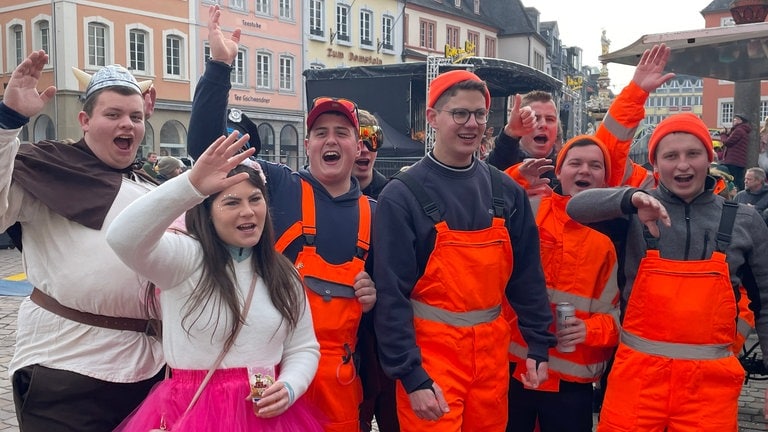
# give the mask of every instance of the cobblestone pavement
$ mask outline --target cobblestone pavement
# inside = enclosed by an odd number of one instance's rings
[[[7,368],[14,350],[17,309],[23,297],[0,296],[0,432],[19,432],[17,423],[10,384],[7,373]],[[743,388],[739,402],[739,432],[747,432],[768,431],[768,422],[763,417],[763,405],[765,390],[768,386],[768,381],[762,381],[750,380]],[[20,253],[15,250],[0,250],[0,279],[12,277],[22,272],[21,259]],[[750,339],[754,342],[755,338],[753,335]]]

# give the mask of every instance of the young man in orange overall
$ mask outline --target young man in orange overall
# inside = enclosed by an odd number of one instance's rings
[[[294,173],[288,166],[258,160],[253,162],[266,176],[275,232],[278,238],[276,248],[293,261],[303,280],[311,309],[317,338],[320,343],[321,357],[317,373],[305,396],[325,417],[325,430],[331,432],[356,432],[360,431],[359,406],[362,400],[362,389],[353,358],[361,315],[372,308],[376,298],[373,284],[366,270],[374,202],[361,194],[358,181],[352,177],[352,167],[361,150],[357,109],[353,101],[331,98],[317,98],[307,116],[307,135],[304,144],[309,160],[309,167]],[[228,58],[229,62],[209,61],[196,89],[191,115],[188,147],[190,155],[197,158],[214,139],[226,131],[226,110],[230,80],[230,65],[237,54],[237,41],[224,39],[218,26],[213,26],[209,39],[212,54],[224,52],[230,57],[218,54],[213,58]]]
[[[634,188],[592,189],[572,197],[567,207],[570,216],[584,224],[616,219],[625,228],[614,237],[626,244],[624,265],[618,270],[626,282],[622,294],[625,309],[620,343],[609,380],[597,431],[737,431],[737,403],[745,373],[730,348],[736,338],[737,299],[743,276],[751,269],[762,303],[768,302],[768,229],[755,209],[742,205],[728,205],[723,198],[713,193],[714,179],[707,175],[714,154],[708,128],[694,114],[678,114],[665,119],[656,128],[649,142],[649,158],[660,181],[658,188],[646,192]],[[758,335],[763,346],[768,342],[768,329],[765,325],[766,313],[764,308],[758,319]]]
[[[553,318],[549,308],[540,261],[537,229],[525,192],[509,178],[473,156],[481,141],[488,118],[490,95],[484,82],[471,72],[457,70],[441,74],[429,84],[427,118],[437,134],[433,151],[388,184],[380,194],[374,231],[376,260],[373,273],[378,279],[378,304],[374,316],[383,369],[398,382],[397,397],[398,415],[402,431],[503,431],[506,425],[509,327],[501,313],[502,303],[508,300],[518,314],[528,346],[526,381],[535,388],[547,378],[547,349],[555,344],[555,338],[547,329]]]
[[[592,408],[593,398],[593,383],[600,380],[619,341],[619,290],[616,277],[618,262],[614,245],[607,235],[572,220],[565,212],[566,205],[571,198],[582,191],[607,185],[611,170],[611,158],[607,147],[596,137],[582,135],[570,139],[558,154],[554,172],[560,184],[547,195],[536,199],[541,201],[536,210],[536,222],[539,228],[541,255],[552,311],[561,302],[568,302],[576,308],[567,328],[557,331],[558,348],[549,350],[549,379],[536,389],[527,388],[521,381],[525,370],[525,359],[528,348],[521,333],[514,314],[509,315],[512,332],[510,347],[511,376],[509,395],[509,416],[507,431],[534,431],[537,421],[542,432],[570,431],[575,432],[591,432],[593,428]],[[538,173],[535,169],[531,179],[521,179],[520,183],[529,184],[535,181]],[[515,166],[506,171],[511,175],[520,173]]]

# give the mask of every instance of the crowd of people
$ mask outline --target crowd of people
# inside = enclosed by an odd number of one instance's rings
[[[259,141],[228,106],[231,66],[238,53],[240,29],[226,36],[220,26],[221,9],[213,5],[208,18],[210,54],[193,99],[187,152],[197,161],[186,171],[180,159],[150,153],[142,166],[134,161],[157,95],[120,66],[106,66],[90,77],[79,119],[84,137],[73,143],[51,141],[21,145],[17,134],[54,96],[56,88],[36,89],[48,54],[35,50],[13,71],[0,104],[0,226],[20,224],[26,275],[35,288],[19,309],[16,350],[8,368],[21,431],[370,431],[375,418],[379,431],[592,431],[596,386],[603,395],[597,431],[735,431],[744,372],[734,354],[754,326],[764,351],[768,346],[768,244],[768,190],[764,168],[746,166],[745,138],[750,132],[750,117],[740,114],[721,139],[727,150],[718,167],[710,133],[698,116],[678,113],[657,124],[649,143],[649,167],[636,164],[628,156],[633,133],[643,119],[646,97],[675,74],[663,72],[671,51],[663,43],[643,52],[631,82],[618,96],[595,133],[563,140],[556,102],[548,92],[534,91],[513,97],[508,121],[493,141],[487,127],[492,96],[484,81],[468,70],[442,72],[430,82],[425,117],[435,132],[435,147],[417,163],[388,179],[375,169],[376,154],[386,139],[374,116],[351,100],[330,96],[314,99],[307,115],[304,145],[309,164],[298,171],[258,158]],[[740,192],[728,195],[728,175]]]

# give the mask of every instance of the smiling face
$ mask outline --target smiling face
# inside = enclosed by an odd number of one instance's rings
[[[377,156],[377,152],[372,152],[363,144],[359,157],[355,158],[355,164],[353,168],[353,175],[356,177],[360,184],[361,189],[366,187],[372,182],[374,164]]]
[[[596,145],[590,144],[591,145],[575,146],[570,148],[564,158],[560,171],[557,175],[558,180],[560,181],[563,195],[573,196],[584,190],[605,186],[605,177],[606,173],[604,155],[600,148]]]
[[[212,201],[210,210],[211,218],[215,230],[220,239],[226,244],[237,247],[249,248],[255,246],[261,238],[267,214],[267,207],[263,192],[249,180],[245,180],[224,190]]]
[[[125,95],[107,89],[96,95],[96,101],[90,109],[90,114],[85,111],[79,112],[79,121],[84,134],[86,144],[100,160],[109,166],[116,169],[124,169],[134,162],[138,148],[145,134],[144,113],[144,102],[140,94],[133,93]]]
[[[683,132],[675,132],[665,136],[659,141],[656,151],[654,170],[658,173],[660,182],[670,191],[685,202],[690,202],[704,191],[706,179],[710,164],[708,151],[704,144],[694,135]]]
[[[355,160],[360,154],[362,144],[358,137],[358,131],[344,115],[331,112],[320,115],[314,122],[305,143],[305,148],[309,161],[309,168],[312,174],[327,190],[333,196],[338,196],[348,191],[350,187],[350,181]]]
[[[454,121],[452,111],[462,109],[473,112],[487,110],[485,96],[482,92],[475,90],[461,90],[457,91],[455,95],[427,110],[427,120],[435,131],[436,135],[435,143],[433,152],[438,161],[450,166],[461,167],[470,165],[474,153],[479,147],[485,131],[486,124],[478,124],[475,115],[470,115],[468,121],[461,126]]]
[[[555,101],[535,101],[527,105],[534,110],[536,117],[536,124],[534,130],[528,134],[520,137],[520,145],[523,150],[531,156],[535,158],[543,158],[550,155],[557,139],[558,123],[558,112],[554,102]]]

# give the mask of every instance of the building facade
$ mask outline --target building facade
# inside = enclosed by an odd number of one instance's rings
[[[229,106],[240,110],[258,125],[262,148],[259,157],[272,161],[284,163],[297,170],[306,163],[303,147],[304,127],[304,87],[301,73],[304,63],[302,24],[304,17],[304,6],[301,0],[200,0],[191,21],[206,26],[209,6],[219,3],[227,11],[222,16],[222,27],[226,34],[239,27],[241,31],[238,55],[231,76],[232,88],[230,92]],[[203,27],[201,32],[196,34],[196,48],[190,51],[202,54],[194,56],[196,68],[200,74],[210,51],[207,45],[207,30]]]
[[[470,55],[515,61],[552,75],[561,80],[575,79],[581,69],[580,49],[561,45],[555,21],[540,26],[538,11],[517,0],[135,0],[129,2],[118,0],[56,0],[44,1],[0,0],[0,79],[7,82],[13,69],[34,49],[45,49],[52,59],[43,72],[40,86],[56,85],[58,91],[53,101],[21,131],[22,140],[78,138],[83,134],[77,121],[83,91],[71,71],[74,66],[91,74],[108,64],[122,64],[132,71],[138,80],[153,80],[158,96],[155,113],[148,121],[139,156],[152,152],[185,157],[191,102],[196,82],[203,72],[209,51],[207,44],[208,7],[217,3],[223,8],[222,27],[226,34],[239,27],[242,32],[238,56],[233,67],[229,107],[240,109],[258,124],[263,158],[299,168],[306,163],[302,141],[306,134],[304,120],[309,103],[304,86],[302,70],[423,61],[427,56]],[[574,124],[572,90],[564,84],[560,112],[567,124]]]
[[[369,0],[362,2],[354,0],[304,0],[303,4],[307,12],[304,18],[304,38],[306,51],[304,69],[318,69],[355,66],[401,63],[404,2],[396,0]]]
[[[657,124],[668,116],[682,112],[691,112],[701,117],[703,110],[703,82],[702,78],[688,75],[679,75],[660,86],[657,90],[650,94],[646,102],[644,124],[653,125]]]

